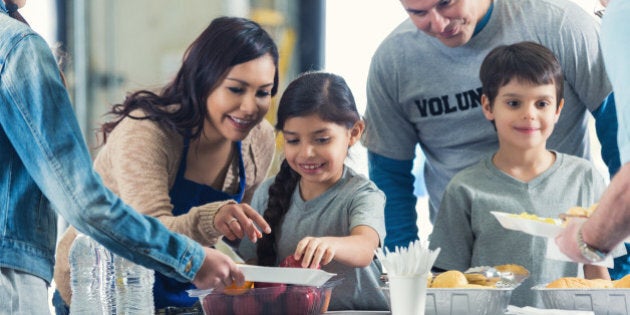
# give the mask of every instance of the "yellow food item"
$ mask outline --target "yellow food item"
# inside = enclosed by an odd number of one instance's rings
[[[487,277],[481,274],[473,273],[466,273],[465,276],[469,284],[470,283],[485,283],[487,279]]]
[[[517,215],[513,214],[512,216],[518,217],[523,219],[527,219],[542,222],[552,224],[557,224],[557,222],[552,218],[540,217],[534,214],[532,214],[525,212],[523,212]]]
[[[613,282],[609,280],[599,279],[586,279],[574,277],[564,277],[555,280],[549,283],[546,288],[574,289],[608,289],[613,288]]]
[[[629,274],[618,280],[614,281],[613,282],[613,287],[616,288],[630,288],[630,274]]]
[[[225,288],[223,292],[226,294],[231,295],[239,295],[243,294],[253,287],[254,286],[254,282],[246,281],[245,282],[242,286],[238,286],[235,281],[230,285],[226,287]]]
[[[465,276],[469,284],[480,285],[480,286],[489,287],[495,287],[500,278],[499,277],[489,278],[481,274],[471,273],[466,273]]]
[[[603,279],[587,279],[587,284],[588,284],[590,288],[607,289],[613,288],[613,284],[612,281]]]
[[[467,284],[463,286],[463,288],[476,289],[487,289],[488,287],[483,285],[475,284]]]
[[[527,276],[529,275],[529,271],[524,267],[520,265],[514,264],[506,264],[502,265],[498,265],[493,267],[500,272],[510,272],[514,274],[515,275]]]
[[[553,281],[548,284],[547,284],[546,288],[587,288],[589,287],[586,281],[586,279],[574,277],[563,277],[565,278],[560,278]]]
[[[463,287],[468,284],[465,276],[462,272],[455,270],[450,270],[436,276],[433,280],[431,287],[434,288],[452,288]]]
[[[590,217],[597,208],[598,204],[599,203],[595,203],[590,206],[591,207],[586,208],[578,206],[572,207],[568,209],[565,213],[559,215],[561,219],[566,220],[569,218],[576,217],[586,218]]]
[[[430,271],[427,277],[427,288],[430,288],[432,285],[433,279],[433,275]]]

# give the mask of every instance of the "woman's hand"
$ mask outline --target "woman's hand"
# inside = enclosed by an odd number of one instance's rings
[[[328,264],[333,260],[336,251],[335,242],[335,238],[329,237],[305,237],[298,243],[294,254],[294,258],[302,263],[302,267],[305,268],[319,269],[319,266]]]
[[[269,225],[260,214],[247,204],[242,203],[240,204],[228,204],[221,207],[215,216],[214,221],[215,228],[230,240],[241,239],[247,235],[250,240],[255,243],[258,239],[262,237],[262,232],[257,228],[260,227],[264,233],[268,234],[272,231]]]

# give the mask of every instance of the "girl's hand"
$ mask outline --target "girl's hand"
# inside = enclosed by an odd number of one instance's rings
[[[332,261],[335,255],[336,250],[334,238],[322,237],[305,237],[298,243],[293,257],[297,260],[301,260],[303,268],[308,268],[317,269],[322,265],[326,265]]]
[[[257,228],[260,227],[267,235],[272,231],[269,225],[260,214],[247,204],[241,203],[243,204],[228,204],[221,207],[216,214],[214,220],[215,228],[221,232],[226,237],[230,240],[241,239],[246,235],[248,236],[251,241],[255,243],[258,239],[262,237],[262,232]]]

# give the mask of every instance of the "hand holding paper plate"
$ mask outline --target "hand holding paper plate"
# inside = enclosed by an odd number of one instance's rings
[[[500,223],[503,228],[523,232],[535,236],[548,237],[546,258],[564,261],[573,261],[562,253],[555,243],[554,239],[564,228],[561,220],[548,218],[535,218],[497,211],[490,211]],[[624,246],[618,246],[604,261],[594,264],[611,268],[614,266],[613,257],[625,255],[626,251]]]
[[[238,266],[244,274],[246,281],[261,282],[290,284],[295,285],[312,286],[319,287],[325,283],[336,274],[327,272],[322,270],[305,268],[270,267],[257,266],[251,265],[238,265]]]

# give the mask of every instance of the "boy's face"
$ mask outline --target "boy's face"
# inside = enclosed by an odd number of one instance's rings
[[[558,103],[555,84],[541,85],[535,85],[512,78],[509,83],[499,89],[493,105],[485,95],[482,96],[483,111],[486,118],[495,122],[499,140],[500,146],[509,146],[523,150],[535,148],[545,149],[547,139],[549,138],[558,119],[563,105],[563,100]]]

